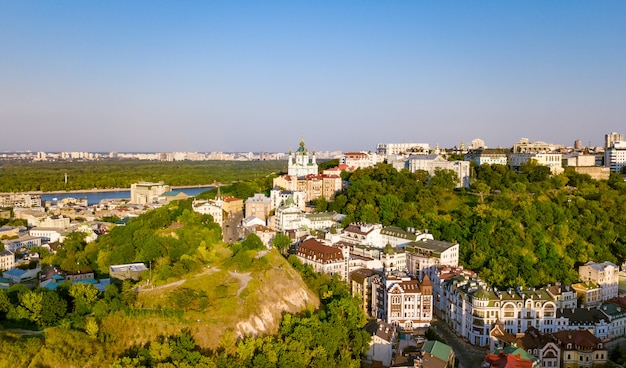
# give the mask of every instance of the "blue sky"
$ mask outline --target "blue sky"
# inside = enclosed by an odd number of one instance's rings
[[[608,131],[626,132],[626,1],[115,1],[0,1],[0,151],[26,150],[75,151],[286,151],[304,136],[308,146],[320,150],[372,150],[380,142],[423,142],[449,147],[481,137],[489,147],[510,146],[522,137],[571,145],[577,139],[599,146]]]

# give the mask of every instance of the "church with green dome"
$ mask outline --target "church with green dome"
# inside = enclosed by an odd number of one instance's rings
[[[318,175],[318,166],[316,162],[315,150],[314,149],[310,155],[305,145],[304,139],[302,138],[298,148],[295,153],[291,150],[289,151],[288,174],[289,176],[302,177],[310,175]]]

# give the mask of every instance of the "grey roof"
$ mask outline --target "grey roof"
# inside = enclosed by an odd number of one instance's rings
[[[421,240],[412,242],[407,245],[407,250],[411,251],[422,252],[426,251],[435,255],[439,255],[453,246],[457,244],[443,241],[427,239],[423,239]]]
[[[557,310],[557,318],[564,317],[569,319],[570,323],[575,324],[590,324],[598,322],[601,320],[607,320],[605,315],[598,309],[577,308],[573,309],[565,309]]]

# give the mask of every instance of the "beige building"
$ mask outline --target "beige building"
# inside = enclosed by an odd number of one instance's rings
[[[599,285],[593,282],[582,282],[580,283],[572,284],[571,287],[577,293],[577,297],[581,299],[583,307],[592,308],[599,306],[602,302],[602,291]]]
[[[165,185],[162,181],[157,183],[149,182],[142,182],[131,184],[130,203],[137,204],[146,204],[150,203],[157,202],[159,197],[166,192],[172,191],[170,185]]]
[[[534,142],[530,142],[528,138],[521,138],[519,142],[515,143],[513,147],[513,153],[532,153],[551,152],[555,150],[563,147],[563,145],[543,142],[541,141]]]
[[[0,252],[0,271],[3,271],[11,269],[15,266],[15,256],[12,252],[8,251],[4,251]]]
[[[315,272],[323,273],[331,275],[337,274],[345,281],[349,275],[349,247],[337,247],[331,246],[315,238],[310,238],[298,245],[296,255],[303,264],[312,266]]]
[[[253,216],[265,221],[267,218],[272,208],[271,203],[271,198],[266,196],[262,193],[257,193],[252,197],[248,198],[245,202],[245,217]]]
[[[336,175],[311,175],[300,177],[285,175],[277,177],[273,181],[274,188],[295,192],[305,192],[305,203],[321,197],[325,197],[328,201],[334,199],[335,194],[342,189],[342,181],[340,176]]]
[[[41,196],[37,195],[23,194],[18,194],[13,193],[7,194],[0,195],[0,207],[25,207],[23,208],[32,207],[41,207],[42,203],[41,200]]]
[[[592,282],[597,284],[601,289],[601,300],[604,301],[614,298],[618,296],[619,272],[619,267],[612,263],[607,261],[601,263],[591,262],[591,261],[579,267],[579,276],[582,282]]]
[[[597,180],[608,180],[611,170],[607,167],[602,167],[596,166],[596,156],[587,154],[576,154],[578,155],[563,156],[563,167],[566,168],[570,167],[574,169],[577,173],[581,174],[585,174],[590,175],[592,179]]]
[[[243,203],[243,199],[238,198],[230,196],[225,196],[224,198],[223,196],[223,201],[222,208],[226,214],[231,215],[244,212],[243,211],[244,206]]]

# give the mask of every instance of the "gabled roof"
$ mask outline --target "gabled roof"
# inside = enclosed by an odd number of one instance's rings
[[[447,362],[452,352],[452,348],[449,346],[441,342],[433,340],[430,340],[425,342],[422,348],[423,351],[428,353],[432,355],[445,362]]]
[[[526,331],[523,337],[517,339],[517,346],[525,350],[532,349],[540,349],[549,343],[557,343],[556,339],[552,335],[548,334],[542,334],[537,328],[530,326]]]
[[[398,288],[400,292],[407,293],[417,293],[421,292],[421,288],[419,282],[416,280],[412,279],[410,280],[404,280],[398,283],[396,283],[389,287],[389,293],[393,293],[394,289],[398,290]]]

